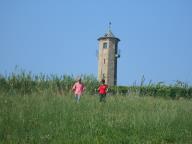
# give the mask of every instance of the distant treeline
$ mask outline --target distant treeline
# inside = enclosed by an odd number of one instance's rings
[[[149,96],[158,97],[170,97],[174,99],[177,99],[182,97],[185,98],[192,98],[192,87],[186,86],[188,87],[184,87],[180,85],[174,84],[176,85],[168,85],[152,84],[154,85],[133,86],[123,86],[111,87],[110,90],[112,94],[129,95]]]
[[[63,95],[68,94],[71,92],[71,88],[77,78],[72,75],[71,76],[67,75],[60,76],[56,75],[47,75],[43,74],[35,75],[29,72],[21,72],[19,73],[13,73],[6,76],[7,75],[0,75],[0,93],[8,93],[13,94],[17,93],[21,94],[40,93],[47,91],[51,93],[57,93]],[[192,86],[180,81],[176,81],[175,84],[171,85],[167,85],[161,82],[154,84],[150,83],[148,84],[144,84],[144,78],[141,79],[141,83],[139,86],[134,84],[131,86],[115,86],[109,87],[109,92],[108,90],[109,95],[113,95],[115,94],[128,96],[131,95],[149,96],[160,97],[165,97],[178,98],[182,97],[187,98],[192,98]],[[82,78],[84,85],[85,83],[86,89],[86,93],[89,94],[93,94],[91,95],[97,94],[97,90],[99,83],[96,78],[92,75],[83,75]]]

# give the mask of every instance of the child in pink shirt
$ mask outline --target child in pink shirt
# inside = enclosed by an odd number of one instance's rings
[[[74,91],[76,101],[79,102],[80,98],[80,97],[84,91],[85,90],[85,86],[84,85],[81,81],[81,78],[79,78],[77,82],[73,85],[72,90],[73,91]]]

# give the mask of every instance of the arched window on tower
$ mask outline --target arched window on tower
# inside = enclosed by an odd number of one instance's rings
[[[103,44],[103,48],[108,48],[108,46],[107,42],[104,42]]]

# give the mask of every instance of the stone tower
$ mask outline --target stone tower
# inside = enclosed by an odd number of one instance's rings
[[[113,86],[117,84],[117,60],[120,56],[118,48],[118,43],[120,40],[119,38],[115,37],[111,30],[111,23],[109,23],[109,28],[107,33],[103,36],[99,38],[98,37],[99,44],[98,61],[98,80],[100,81],[103,79],[105,79],[107,85],[108,84],[109,86]]]

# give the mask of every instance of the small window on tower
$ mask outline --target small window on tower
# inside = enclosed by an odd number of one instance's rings
[[[108,46],[106,42],[103,43],[103,48],[107,48]]]
[[[105,79],[105,74],[103,72],[102,79]]]

